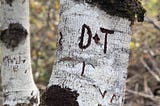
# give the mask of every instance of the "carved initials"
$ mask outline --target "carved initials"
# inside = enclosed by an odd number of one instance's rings
[[[114,34],[114,31],[113,30],[109,30],[101,27],[100,29],[102,33],[105,33],[105,37],[104,48],[104,53],[106,53],[107,49],[107,42],[108,44],[107,39],[107,35],[110,34]]]
[[[102,98],[104,98],[107,92],[106,90],[102,93],[101,89],[99,89],[100,95],[101,93]]]
[[[84,24],[82,27],[82,31],[80,39],[79,48],[84,49],[88,48],[91,44],[92,34],[90,27],[88,25]],[[100,31],[103,33],[105,33],[104,46],[104,51],[102,52],[106,53],[107,51],[107,42],[108,44],[107,39],[107,35],[110,34],[114,34],[114,31],[112,30],[110,30],[100,27]],[[100,40],[100,39],[97,33],[96,33],[94,37],[93,38],[96,44],[98,44]],[[87,30],[88,37],[88,41],[86,45],[83,44],[84,40],[85,32]]]
[[[85,24],[82,26],[82,31],[80,39],[81,39],[79,45],[79,46],[81,49],[85,49],[90,46],[91,42],[92,34],[90,27]],[[85,29],[87,29],[88,39],[88,41],[86,45],[83,45],[84,37],[85,33]]]

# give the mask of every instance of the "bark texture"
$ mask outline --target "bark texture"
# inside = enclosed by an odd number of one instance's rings
[[[75,1],[83,3],[85,3],[85,2],[91,5],[91,6],[95,6],[106,12],[108,14],[115,16],[126,18],[133,22],[134,22],[136,18],[138,20],[136,21],[142,22],[144,19],[144,15],[146,11],[141,4],[142,3],[138,0],[73,0]]]
[[[30,28],[29,21],[29,0],[1,0],[2,5],[1,6],[1,11],[2,15],[1,17],[2,29],[0,39],[2,43],[2,64],[1,68],[2,82],[4,97],[4,101],[3,105],[6,106],[38,106],[39,102],[39,92],[34,82],[32,72],[31,66],[30,51],[30,41],[29,26]]]
[[[123,106],[123,102],[125,87],[125,83],[127,75],[127,70],[129,53],[130,35],[131,32],[130,27],[131,22],[128,19],[110,15],[98,8],[87,3],[77,2],[70,0],[61,0],[60,2],[61,8],[60,12],[59,35],[57,43],[56,61],[53,67],[53,72],[46,93],[51,95],[46,95],[47,106],[51,106],[56,102],[56,106],[119,106]],[[59,101],[54,101],[53,97],[57,88],[54,86],[58,86],[61,91],[67,91],[68,88],[73,96],[67,97],[65,93],[56,92],[58,93],[55,95],[64,95],[65,100],[68,100],[67,104],[61,105],[61,98]],[[75,101],[79,103],[76,105],[68,105],[76,102]],[[74,98],[74,102],[66,98]]]

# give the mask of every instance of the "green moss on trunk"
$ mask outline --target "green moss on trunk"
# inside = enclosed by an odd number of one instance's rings
[[[134,22],[136,18],[138,22],[140,22],[144,21],[144,15],[146,11],[143,7],[141,3],[142,2],[140,2],[137,0],[75,0],[73,1],[80,2],[85,2],[92,5],[92,6],[96,6],[107,13],[108,14],[115,16],[119,16],[120,17],[129,19],[132,22]]]

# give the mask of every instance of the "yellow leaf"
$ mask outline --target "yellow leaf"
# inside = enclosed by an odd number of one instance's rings
[[[135,48],[135,43],[134,42],[130,42],[130,47],[131,49]]]

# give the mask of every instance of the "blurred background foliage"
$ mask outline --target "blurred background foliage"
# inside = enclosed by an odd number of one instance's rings
[[[143,4],[147,11],[145,20],[143,23],[139,23],[135,22],[134,26],[132,27],[133,33],[131,36],[132,38],[130,45],[131,48],[129,65],[128,69],[129,69],[127,82],[127,86],[125,100],[125,106],[160,106],[160,0],[141,0],[142,4]],[[59,20],[59,0],[30,0],[30,10],[31,34],[32,64],[34,76],[36,82],[39,88],[43,90],[45,89],[50,77],[54,60],[54,55],[56,47],[56,37],[58,33],[57,31],[57,27]]]
[[[59,1],[57,0],[30,0],[30,14],[31,32],[31,45],[32,53],[31,51],[32,59],[32,65],[34,76],[36,83],[44,85],[47,85],[52,69],[54,58],[54,52],[56,48],[56,43],[57,27],[59,20]]]
[[[128,70],[128,75],[126,92],[125,101],[126,106],[160,106],[160,0],[142,0],[142,3],[147,11],[145,18],[145,20],[143,23],[139,23],[135,22],[134,27],[133,25],[132,30],[133,34],[131,35],[132,39],[130,45],[131,48],[129,65]]]

